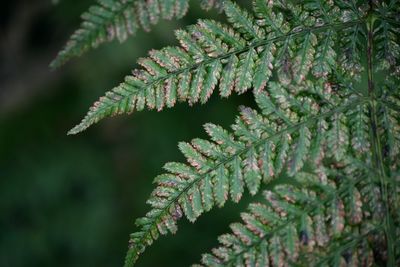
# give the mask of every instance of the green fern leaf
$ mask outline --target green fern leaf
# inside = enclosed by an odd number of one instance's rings
[[[89,8],[89,10],[82,15],[82,22],[79,29],[74,32],[63,49],[52,62],[49,66],[56,68],[64,64],[72,58],[79,56],[91,49],[95,48],[103,43],[112,41],[116,39],[120,42],[124,42],[129,36],[133,35],[140,29],[146,31],[150,31],[153,25],[157,24],[160,19],[165,19],[170,20],[174,18],[180,19],[187,13],[189,6],[189,0],[97,0],[97,3]],[[221,0],[214,1],[203,1],[202,5],[206,10],[214,7],[221,8]]]
[[[137,260],[139,254],[160,235],[169,232],[160,230],[168,227],[160,225],[167,221],[175,226],[177,221],[180,217],[174,216],[175,213],[183,214],[192,222],[203,213],[210,210],[214,205],[221,207],[225,204],[229,196],[235,203],[240,200],[246,187],[251,195],[257,194],[262,182],[267,183],[285,173],[295,176],[301,170],[305,162],[311,156],[310,141],[313,137],[311,133],[322,118],[328,119],[356,105],[364,105],[361,98],[351,98],[348,103],[333,109],[330,105],[322,104],[318,113],[313,113],[302,114],[298,109],[299,101],[306,99],[318,106],[320,99],[314,97],[310,88],[301,88],[291,93],[291,87],[283,87],[278,84],[273,83],[271,90],[278,90],[291,101],[284,102],[278,97],[270,104],[281,113],[296,113],[298,116],[290,116],[291,123],[283,127],[280,124],[281,119],[272,112],[262,116],[250,108],[241,108],[240,116],[232,127],[233,134],[219,126],[212,124],[206,124],[205,129],[213,142],[200,139],[195,139],[190,143],[181,142],[178,146],[187,159],[188,164],[172,163],[166,164],[165,168],[169,173],[161,175],[154,180],[159,184],[148,201],[152,208],[145,218],[137,221],[140,231],[133,236],[125,265],[130,266]],[[257,97],[261,104],[268,92],[261,92]],[[289,136],[297,145],[293,148],[288,145]],[[322,133],[325,138],[329,136],[330,131],[326,130]],[[334,125],[335,121],[329,121],[329,125]],[[303,95],[308,91],[308,96]]]
[[[261,266],[282,266],[293,263],[310,266],[340,263],[360,265],[373,263],[372,259],[373,249],[365,242],[366,238],[375,238],[377,233],[382,231],[382,225],[368,226],[368,220],[361,220],[369,211],[362,211],[363,203],[361,196],[354,183],[363,177],[349,177],[339,181],[329,174],[329,170],[325,169],[326,174],[330,182],[324,186],[322,186],[317,175],[310,173],[297,173],[296,178],[299,182],[299,186],[281,185],[276,186],[273,191],[264,191],[266,202],[250,204],[248,213],[242,213],[243,224],[239,223],[231,224],[232,234],[223,235],[219,239],[221,247],[214,249],[212,253],[203,255],[202,262],[205,266],[253,266],[257,264]],[[343,229],[345,217],[348,217],[351,224],[347,230]],[[341,240],[336,242],[334,247],[326,246],[332,240]],[[338,195],[334,194],[338,187]],[[332,222],[330,218],[334,218],[336,222]],[[322,199],[317,196],[324,194]],[[376,240],[382,242],[382,237]],[[359,228],[364,229],[360,233]]]
[[[310,138],[311,134],[309,130],[306,126],[304,126],[300,128],[299,132],[299,136],[297,144],[295,146],[295,152],[293,157],[290,161],[288,174],[293,175],[299,171],[303,166],[305,160],[306,150],[307,152],[310,146]]]
[[[377,62],[378,68],[383,69],[391,69],[396,72],[400,72],[400,53],[399,36],[400,28],[398,20],[396,24],[396,19],[391,20],[385,19],[389,17],[395,18],[397,12],[396,7],[395,1],[392,1],[388,4],[383,2],[381,3],[377,2],[377,11],[380,16],[377,19],[376,24],[377,24],[375,32],[376,44],[376,51],[377,51],[375,59]]]
[[[400,237],[400,94],[399,1],[327,1],[317,0],[295,1],[276,1],[254,0],[252,13],[239,7],[236,3],[226,0],[223,5],[228,25],[209,20],[199,20],[197,24],[175,32],[180,45],[149,51],[149,57],[137,60],[140,66],[118,86],[108,92],[94,104],[80,124],[68,132],[74,135],[106,117],[148,109],[162,110],[179,102],[205,103],[217,88],[221,97],[228,97],[234,92],[241,94],[251,90],[260,111],[240,106],[239,115],[230,131],[209,122],[204,126],[210,140],[199,139],[178,143],[187,163],[166,163],[165,172],[155,178],[156,187],[148,200],[150,211],[136,221],[138,231],[132,234],[125,265],[132,266],[143,251],[162,235],[177,232],[177,222],[184,216],[191,222],[215,207],[223,207],[227,201],[239,202],[244,194],[256,195],[265,185],[269,189],[263,193],[267,202],[250,204],[248,212],[242,214],[243,223],[231,224],[232,233],[219,237],[221,246],[204,255],[201,262],[207,266],[372,266],[379,265],[396,266],[400,264],[400,246],[397,241]],[[147,30],[161,18],[170,19],[186,6],[186,0],[149,1],[137,0],[133,10],[139,26]],[[91,22],[99,26],[114,19],[114,9],[104,7],[113,1],[102,0],[99,8],[92,9]],[[206,8],[221,5],[222,1],[204,0],[200,3]],[[125,29],[115,25],[115,36],[126,38]]]
[[[149,109],[161,110],[165,106],[172,106],[177,100],[186,101],[192,104],[206,101],[218,83],[221,96],[225,97],[230,95],[233,90],[238,93],[242,93],[255,86],[258,91],[265,87],[274,65],[277,66],[278,75],[288,84],[293,80],[298,83],[302,82],[314,65],[319,63],[314,61],[315,49],[325,36],[317,34],[326,30],[334,30],[359,28],[357,20],[338,24],[341,14],[338,10],[332,17],[332,24],[319,25],[308,16],[303,19],[308,23],[303,27],[295,24],[281,14],[268,11],[266,15],[273,23],[266,26],[257,26],[266,24],[263,11],[259,8],[255,14],[262,17],[255,18],[230,1],[226,1],[224,8],[232,28],[210,21],[201,21],[195,26],[189,27],[187,31],[177,30],[176,35],[182,47],[167,48],[157,51],[150,52],[150,58],[138,60],[144,68],[140,70],[134,70],[132,76],[127,76],[124,83],[115,88],[95,103],[81,123],[71,130],[69,134],[75,134],[106,117],[118,114],[128,113],[143,109],[145,102]],[[273,25],[284,25],[297,30],[289,32],[275,31]],[[177,94],[165,96],[172,83],[177,83]],[[218,70],[215,75],[209,71],[215,68]],[[292,60],[289,56],[294,53],[298,55]],[[202,86],[204,81],[213,81],[207,83],[207,87]],[[266,71],[267,75],[261,76]],[[177,99],[171,99],[172,95]],[[167,100],[169,105],[164,104]]]

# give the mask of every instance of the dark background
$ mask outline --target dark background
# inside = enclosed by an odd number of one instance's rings
[[[148,50],[176,44],[173,30],[195,22],[196,18],[214,17],[223,20],[223,16],[215,12],[206,12],[201,10],[197,1],[192,1],[191,11],[183,20],[163,22],[154,27],[150,34],[141,32],[123,44],[115,42],[105,45],[70,62],[59,70],[51,71],[47,66],[70,35],[80,25],[80,15],[95,1],[85,0],[61,0],[56,6],[49,0],[15,0],[2,5],[0,9],[0,266],[121,266],[124,260],[129,234],[135,230],[134,219],[144,215],[149,208],[145,203],[153,188],[152,179],[161,172],[163,164],[168,161],[182,161],[183,157],[176,148],[179,141],[188,141],[195,137],[206,137],[201,125],[209,121],[227,127],[234,122],[239,104],[254,105],[250,95],[233,96],[228,100],[219,98],[216,93],[207,104],[190,107],[186,104],[179,104],[175,108],[161,112],[147,111],[105,120],[76,136],[67,136],[66,132],[77,123],[96,99],[121,81],[135,67],[137,58],[145,56]],[[229,201],[223,209],[216,209],[200,217],[196,224],[189,224],[186,219],[180,221],[178,235],[162,237],[143,254],[136,266],[187,266],[200,260],[200,255],[217,245],[217,236],[228,231],[228,223],[239,220],[239,211],[243,211],[249,202],[245,199],[238,206]]]

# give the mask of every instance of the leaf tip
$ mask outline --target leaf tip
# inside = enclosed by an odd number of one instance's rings
[[[83,123],[77,125],[67,132],[67,135],[75,135],[85,130],[88,127],[85,127],[85,126],[81,124]]]

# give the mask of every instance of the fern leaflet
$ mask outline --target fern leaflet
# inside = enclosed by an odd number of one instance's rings
[[[187,12],[189,7],[189,0],[97,0],[97,4],[90,7],[89,10],[82,15],[82,22],[79,29],[74,32],[63,49],[52,62],[49,66],[56,68],[64,64],[72,58],[79,56],[91,49],[97,47],[103,43],[112,41],[116,39],[120,42],[124,42],[130,35],[134,35],[138,29],[142,29],[147,32],[151,30],[152,26],[158,23],[160,19],[166,19],[170,20],[173,18],[181,19]],[[201,5],[204,9],[209,9],[215,6],[218,8],[221,4],[220,0],[202,0]]]

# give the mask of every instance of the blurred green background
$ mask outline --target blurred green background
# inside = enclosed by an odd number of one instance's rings
[[[177,43],[173,34],[173,30],[195,22],[197,18],[213,17],[223,20],[222,15],[200,10],[198,1],[191,1],[192,5],[190,12],[183,20],[163,22],[156,26],[150,34],[140,32],[121,46],[115,41],[72,61],[57,71],[50,71],[48,65],[73,31],[77,28],[80,22],[80,16],[94,1],[87,0],[73,1],[62,0],[55,6],[49,0],[15,0],[2,6],[0,13],[0,266],[122,266],[130,233],[135,230],[134,219],[144,215],[149,208],[145,203],[153,188],[152,179],[162,172],[162,165],[168,161],[182,161],[183,157],[176,148],[179,141],[188,141],[195,137],[206,137],[201,125],[207,122],[219,123],[226,128],[233,123],[239,105],[254,106],[253,101],[249,94],[222,100],[215,94],[207,104],[190,107],[186,104],[179,104],[175,108],[161,112],[147,111],[105,120],[78,136],[67,136],[66,132],[79,121],[92,103],[107,90],[118,84],[135,66],[138,58],[146,55],[148,50]],[[187,266],[200,260],[200,255],[217,245],[217,236],[228,231],[228,224],[239,219],[239,211],[243,211],[249,202],[246,198],[238,206],[230,202],[222,209],[216,209],[200,218],[196,224],[188,223],[186,219],[181,220],[177,235],[163,237],[145,252],[136,266]]]

